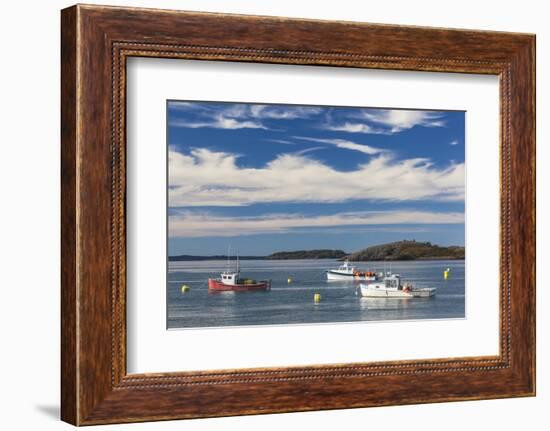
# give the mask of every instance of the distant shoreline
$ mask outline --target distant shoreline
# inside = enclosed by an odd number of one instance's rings
[[[418,242],[414,240],[404,240],[391,243],[371,246],[353,253],[347,253],[341,250],[320,249],[277,252],[266,256],[239,256],[239,260],[309,260],[332,259],[343,260],[347,259],[353,262],[377,261],[381,262],[427,260],[465,260],[465,246],[451,246],[445,247],[436,245],[429,242]],[[228,256],[222,255],[201,256],[189,255],[168,256],[169,261],[193,261],[226,260]]]
[[[421,257],[423,258],[409,259],[373,259],[367,262],[400,262],[421,261],[464,261],[464,258],[448,257]],[[171,262],[213,261],[226,261],[228,256],[189,256],[189,258],[181,258],[181,256],[169,256],[168,260]],[[283,259],[275,259],[264,256],[246,256],[238,258],[241,260],[341,260],[343,259],[329,258],[305,258]],[[358,261],[350,260],[350,262],[365,262],[367,261]]]
[[[265,256],[239,256],[239,260],[284,260],[307,259],[340,259],[346,257],[347,253],[341,250],[319,249],[313,250],[303,250],[278,252]],[[170,256],[168,260],[175,261],[193,261],[216,260],[223,260],[228,258],[224,255],[203,256],[185,255],[179,255],[177,256]],[[235,255],[231,257],[235,260]]]

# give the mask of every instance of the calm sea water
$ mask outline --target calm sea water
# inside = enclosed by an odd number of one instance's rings
[[[335,260],[254,260],[241,262],[241,275],[259,280],[272,279],[272,290],[265,292],[236,292],[208,293],[207,282],[208,277],[217,278],[226,265],[226,261],[180,262],[169,262],[167,302],[168,317],[167,328],[186,328],[319,323],[392,320],[465,318],[465,292],[464,261],[415,261],[390,263],[376,262],[362,262],[357,264],[358,269],[382,271],[386,270],[401,274],[404,281],[413,281],[417,287],[437,287],[436,297],[407,299],[363,298],[355,294],[359,283],[352,281],[326,281],[325,269],[338,267],[341,263]],[[443,270],[451,267],[451,277],[443,280]],[[321,302],[313,303],[314,293],[321,293]],[[191,289],[184,293],[180,291],[183,284],[187,284]]]

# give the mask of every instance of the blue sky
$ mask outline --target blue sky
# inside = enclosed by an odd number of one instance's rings
[[[319,248],[335,248],[351,252],[373,244],[405,239],[427,240],[442,245],[464,245],[465,143],[465,113],[461,111],[446,111],[207,102],[167,101],[169,193],[169,254],[224,254],[229,244],[242,255],[263,255],[277,251]]]

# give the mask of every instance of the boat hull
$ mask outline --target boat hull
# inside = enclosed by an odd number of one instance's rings
[[[365,297],[382,298],[424,298],[434,296],[436,289],[434,288],[415,288],[411,290],[388,290],[380,288],[375,288],[367,286],[361,285],[360,288],[361,296]]]
[[[208,287],[209,291],[215,291],[219,292],[228,291],[266,291],[270,290],[271,286],[271,280],[261,281],[256,283],[252,283],[226,284],[217,279],[208,279]]]

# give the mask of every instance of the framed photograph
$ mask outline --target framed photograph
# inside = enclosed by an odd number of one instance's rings
[[[61,419],[76,425],[83,425],[528,396],[535,395],[535,39],[534,35],[81,5],[62,10],[62,398]]]
[[[464,237],[465,159],[465,111],[437,111],[377,108],[168,100],[167,104],[168,190],[168,240],[167,323],[168,329],[426,319],[465,317]]]

